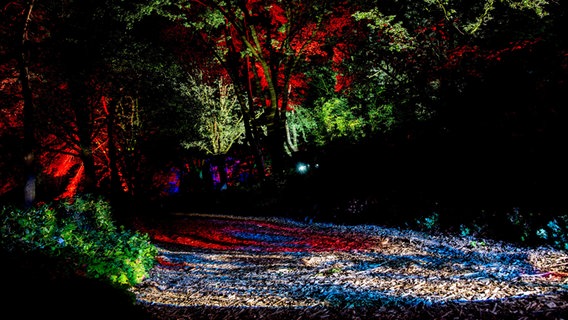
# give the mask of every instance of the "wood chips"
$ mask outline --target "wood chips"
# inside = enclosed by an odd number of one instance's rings
[[[547,247],[525,248],[491,240],[428,234],[414,231],[380,227],[373,225],[347,226],[317,223],[307,224],[288,219],[207,215],[180,215],[167,222],[177,224],[177,230],[199,224],[202,228],[209,220],[217,232],[224,232],[223,241],[233,246],[220,250],[169,242],[156,242],[159,248],[159,263],[142,283],[133,289],[139,305],[159,319],[527,319],[568,319],[568,253]],[[185,243],[194,243],[188,237],[200,238],[200,243],[216,240],[196,233],[185,235]],[[329,251],[314,243],[319,239],[325,239]],[[161,239],[176,239],[172,234]],[[148,232],[157,239],[150,227]]]

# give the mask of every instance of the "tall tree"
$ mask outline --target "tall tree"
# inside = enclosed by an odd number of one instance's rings
[[[33,53],[37,53],[37,44],[45,37],[42,31],[41,10],[35,10],[35,1],[19,2],[15,1],[6,3],[1,9],[3,22],[1,26],[3,35],[2,42],[4,48],[2,52],[5,59],[2,59],[2,89],[3,93],[10,93],[11,84],[15,84],[12,80],[17,79],[19,84],[19,94],[15,94],[17,98],[11,100],[9,96],[4,96],[2,108],[11,115],[7,125],[16,125],[19,112],[23,114],[21,121],[23,128],[23,146],[24,190],[23,201],[26,207],[32,206],[36,199],[37,169],[35,128],[34,124],[35,112],[30,66],[33,65],[33,60],[37,58]],[[12,61],[17,62],[12,65]]]
[[[242,117],[239,113],[239,108],[237,96],[233,85],[222,77],[215,80],[209,84],[200,72],[196,75],[190,78],[192,83],[190,90],[196,102],[195,107],[200,110],[196,112],[200,115],[195,123],[193,130],[198,133],[183,143],[184,147],[190,149],[196,149],[212,157],[220,179],[219,184],[222,188],[227,182],[227,175],[225,167],[225,158],[228,153],[235,144],[243,140],[245,131]]]
[[[167,53],[147,42],[153,39],[137,33],[138,22],[145,16],[143,7],[130,7],[112,1],[100,2],[54,1],[26,7],[28,3],[13,2],[3,8],[2,15],[6,17],[1,26],[10,37],[2,37],[2,63],[0,67],[3,77],[1,86],[3,119],[2,138],[6,139],[25,123],[27,133],[33,131],[37,140],[35,154],[44,186],[38,191],[46,197],[69,196],[78,191],[87,191],[102,187],[110,180],[114,190],[124,188],[133,194],[135,184],[145,180],[140,178],[142,142],[156,138],[156,134],[145,134],[170,125],[169,120],[179,118],[175,115],[164,116],[169,107],[174,115],[174,106],[183,105],[183,82],[179,79],[180,70],[173,70]],[[28,68],[30,81],[24,88],[34,86],[34,101],[20,89],[16,91],[16,85],[26,84],[27,77],[22,78]],[[32,13],[27,33],[22,33],[25,9]],[[33,119],[28,118],[30,108],[22,109],[32,103],[34,107]],[[54,185],[67,185],[65,192],[56,192]],[[20,44],[28,33],[25,50]],[[146,86],[155,88],[152,92],[141,89]],[[26,58],[25,65],[20,63],[22,57]],[[2,189],[9,190],[10,186],[2,185]],[[32,69],[26,67],[33,61]],[[24,139],[23,128],[20,139]]]
[[[225,1],[207,0],[184,2],[180,4],[181,11],[177,12],[186,25],[200,31],[203,36],[203,41],[219,59],[236,85],[248,94],[250,108],[261,109],[265,114],[258,120],[254,122],[253,111],[243,109],[245,124],[253,133],[247,131],[247,138],[261,139],[254,135],[260,132],[259,127],[266,126],[267,134],[263,141],[274,169],[277,173],[284,168],[286,133],[286,112],[293,110],[294,105],[301,102],[307,79],[303,78],[303,67],[307,63],[315,63],[322,59],[330,59],[334,54],[334,49],[339,37],[348,30],[351,19],[348,7],[345,3],[337,1],[320,2],[316,1]],[[288,143],[289,149],[294,147]]]
[[[36,196],[35,142],[33,121],[34,115],[34,109],[33,98],[29,80],[27,44],[29,40],[28,29],[31,20],[34,4],[34,0],[30,0],[24,12],[20,52],[18,61],[20,72],[20,80],[22,88],[22,93],[24,104],[24,157],[26,177],[26,181],[24,191],[24,200],[27,207],[33,206]]]
[[[548,99],[535,100],[537,88],[550,85],[534,81],[539,77],[557,78],[562,69],[559,52],[549,51],[545,60],[539,55],[564,42],[554,26],[565,16],[558,3],[550,1],[389,1],[369,4],[367,8],[358,12],[355,17],[367,26],[368,41],[359,43],[357,52],[345,67],[353,71],[356,81],[351,99],[364,103],[391,105],[398,123],[402,124],[399,143],[422,147],[417,153],[404,157],[408,168],[428,167],[437,169],[429,171],[414,170],[420,181],[439,181],[438,187],[448,194],[447,201],[459,201],[461,205],[482,205],[483,201],[508,202],[508,197],[514,198],[516,203],[534,196],[520,197],[516,194],[527,194],[528,186],[538,181],[530,171],[539,170],[532,166],[544,159],[525,150],[544,150],[543,145],[547,144],[539,133],[550,131],[542,125],[552,114],[561,115]],[[445,171],[449,163],[461,163],[465,169],[460,177]],[[542,67],[555,60],[556,68],[547,67],[549,76],[536,75]],[[488,181],[494,182],[481,191],[471,189]],[[457,193],[453,191],[457,185],[463,186]],[[426,151],[433,157],[421,157]],[[535,59],[549,62],[535,64]],[[475,199],[468,199],[475,194],[480,196]],[[435,189],[433,185],[428,188],[429,192]],[[556,162],[552,156],[550,162]]]

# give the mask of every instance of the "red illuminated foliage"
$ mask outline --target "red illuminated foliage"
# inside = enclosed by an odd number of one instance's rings
[[[200,44],[207,44],[207,49],[199,51],[206,56],[213,54],[238,88],[248,93],[249,105],[247,124],[247,136],[252,145],[257,145],[260,139],[258,125],[266,125],[268,130],[265,150],[269,152],[274,164],[282,158],[285,135],[286,112],[303,103],[305,98],[309,79],[304,75],[305,71],[315,64],[328,64],[333,58],[333,65],[339,65],[349,54],[350,46],[346,44],[346,34],[350,33],[353,25],[351,14],[355,8],[341,2],[250,0],[244,2],[205,0],[189,6],[186,19],[200,28],[200,31],[187,38]],[[193,57],[196,52],[191,45],[186,44],[186,49],[178,52]],[[252,122],[258,109],[265,113],[261,121]],[[348,77],[339,79],[343,86],[349,85]],[[189,33],[176,28],[180,33],[176,38]],[[206,64],[204,69],[208,69],[212,64]],[[224,22],[219,21],[222,15]],[[202,58],[197,61],[207,60]]]
[[[445,81],[445,90],[472,77],[482,77],[482,69],[520,52],[527,52],[547,40],[526,36],[504,41],[484,35],[476,39],[460,37],[446,18],[420,16],[420,11],[410,4],[399,7],[408,10],[402,23],[413,27],[406,49],[389,51],[388,45],[401,40],[385,29],[365,29],[353,21],[352,13],[370,3],[341,1],[259,0],[234,1],[196,0],[185,8],[176,7],[176,13],[185,13],[185,21],[169,20],[152,40],[167,45],[183,66],[200,67],[207,82],[223,77],[232,79],[240,96],[249,145],[269,154],[275,163],[283,154],[287,112],[304,103],[310,83],[307,73],[322,66],[332,71],[329,77],[335,77],[335,92],[348,94],[356,80],[367,81],[369,75],[354,67],[345,63],[358,51],[367,50],[359,56],[371,61],[362,68],[379,69],[385,61],[385,78],[391,77],[394,89],[389,105],[418,105],[437,94],[421,85],[433,79]],[[108,57],[116,42],[130,42],[129,35],[111,39],[115,25],[95,30],[88,27],[100,22],[97,2],[68,2],[59,4],[63,12],[42,2],[36,2],[26,34],[21,34],[27,3],[13,1],[2,7],[0,28],[3,59],[0,68],[0,96],[3,104],[0,110],[0,131],[2,147],[9,146],[11,150],[0,158],[0,164],[14,166],[11,157],[23,159],[20,145],[24,138],[24,99],[19,75],[18,54],[24,53],[34,100],[34,118],[26,123],[34,126],[38,166],[46,180],[57,182],[57,196],[66,198],[90,183],[103,190],[113,183],[123,192],[134,193],[143,156],[138,146],[150,134],[160,133],[159,125],[144,132],[128,120],[138,115],[137,99],[142,91],[163,87],[163,83],[142,83],[147,71],[162,73],[161,62],[130,72],[125,65],[132,65],[134,54],[125,56],[128,63],[115,62],[123,57]],[[3,172],[0,193],[4,193],[22,183]],[[137,20],[138,15],[116,19],[115,15],[108,21]],[[377,87],[376,96],[382,99],[390,93]],[[22,39],[28,39],[24,51],[15,50]],[[436,107],[443,104],[441,93],[434,101]],[[376,41],[364,47],[357,46],[369,39]],[[269,172],[256,163],[258,172]],[[421,96],[408,97],[423,89]],[[425,23],[423,27],[413,28],[419,23]]]

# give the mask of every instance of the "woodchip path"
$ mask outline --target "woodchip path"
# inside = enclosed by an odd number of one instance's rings
[[[223,319],[238,318],[274,318],[257,312],[271,310],[270,314],[292,312],[295,318],[361,318],[361,312],[374,312],[374,317],[398,319],[407,318],[439,318],[443,311],[446,319],[479,318],[480,314],[497,319],[506,311],[517,319],[537,317],[561,319],[568,308],[564,300],[568,292],[568,253],[550,248],[524,248],[501,242],[463,237],[456,237],[389,228],[372,225],[348,226],[317,223],[308,224],[288,219],[190,214],[179,214],[166,219],[144,224],[142,230],[149,233],[159,247],[159,263],[152,269],[149,277],[133,290],[140,304],[149,308],[160,308],[177,314],[176,318],[188,319],[207,318]],[[425,316],[433,309],[437,315]],[[218,317],[210,317],[214,309]]]

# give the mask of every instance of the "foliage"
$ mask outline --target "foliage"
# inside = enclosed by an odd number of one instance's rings
[[[97,198],[92,195],[85,195],[76,197],[69,201],[63,201],[59,203],[59,207],[64,210],[63,214],[65,219],[69,219],[74,225],[80,229],[89,231],[93,229],[103,232],[112,233],[117,231],[117,230],[113,223],[111,215],[111,208],[109,203],[104,201],[100,198]]]
[[[331,141],[337,138],[350,137],[357,139],[363,135],[362,129],[364,125],[364,120],[359,116],[357,114],[356,110],[349,108],[348,103],[345,99],[336,98],[325,102],[322,106],[320,117],[321,121],[324,126],[325,134]]]
[[[537,212],[525,210],[523,211],[519,208],[514,208],[507,216],[508,220],[507,231],[515,233],[517,237],[516,241],[531,244],[538,244],[543,243],[562,250],[568,250],[568,239],[567,235],[568,227],[568,215],[559,215],[555,217],[551,217],[547,219]]]
[[[297,148],[311,146],[325,146],[332,142],[343,141],[350,143],[358,143],[377,134],[389,133],[396,126],[397,122],[392,105],[371,104],[370,101],[365,102],[338,95],[327,99],[321,98],[314,102],[312,106],[297,106],[293,112],[288,112],[287,120],[288,138]]]
[[[561,215],[549,221],[546,226],[542,228],[537,230],[536,234],[541,238],[551,243],[556,247],[564,250],[568,250],[568,215]]]
[[[295,141],[286,141],[286,138],[294,139],[286,125],[287,113],[303,102],[308,79],[302,72],[321,61],[328,61],[333,57],[337,62],[345,57],[334,48],[347,31],[352,20],[348,13],[350,9],[343,2],[329,1],[226,1],[208,0],[195,3],[181,1],[177,2],[178,8],[170,7],[172,13],[179,12],[183,14],[176,22],[185,27],[187,33],[209,54],[217,60],[218,64],[210,72],[215,73],[218,65],[222,66],[224,73],[230,77],[235,86],[243,95],[239,102],[246,132],[247,141],[251,147],[261,145],[259,155],[271,159],[272,166],[282,169],[285,147],[297,152]],[[187,50],[179,55],[183,59],[192,54],[193,50]],[[255,117],[257,112],[262,113],[262,117]]]
[[[376,5],[353,14],[354,19],[359,22],[362,34],[369,35],[366,39],[360,38],[357,43],[357,49],[352,52],[351,59],[347,59],[342,65],[343,72],[352,75],[352,84],[347,92],[350,106],[357,106],[367,114],[367,134],[375,136],[389,134],[396,128],[404,126],[408,128],[416,127],[417,123],[431,120],[438,105],[436,101],[436,92],[431,90],[429,86],[421,83],[434,80],[438,75],[431,75],[433,66],[439,64],[438,59],[443,60],[443,49],[451,41],[434,32],[426,37],[421,30],[437,27],[429,27],[438,22],[426,20],[429,13],[425,13],[408,4],[403,15],[389,6]]]
[[[422,1],[391,1],[363,4],[352,16],[360,23],[358,33],[368,35],[367,39],[357,38],[357,49],[352,52],[351,59],[346,59],[341,66],[343,72],[354,77],[350,92],[351,105],[360,104],[364,109],[376,106],[388,106],[392,111],[392,122],[388,122],[390,128],[398,127],[412,135],[417,128],[429,126],[435,130],[447,131],[450,125],[439,126],[447,112],[453,115],[464,105],[463,92],[472,84],[483,79],[487,62],[495,58],[486,57],[483,50],[506,51],[510,48],[524,49],[524,45],[514,45],[520,41],[544,36],[548,33],[543,31],[547,21],[541,18],[546,17],[551,2],[538,0],[530,1],[457,1],[426,0]]]
[[[438,230],[440,227],[440,217],[438,213],[434,212],[428,216],[416,220],[416,223],[419,229],[423,230],[428,231]]]
[[[261,151],[253,155],[257,171],[265,163],[278,160],[276,153],[265,159],[258,156],[268,145],[286,146],[289,155],[312,147],[346,141],[357,143],[368,137],[405,147],[407,143],[413,147],[433,137],[439,152],[423,153],[430,145],[422,144],[417,163],[442,163],[435,167],[454,174],[443,165],[462,158],[472,158],[462,167],[479,167],[479,159],[492,164],[499,160],[523,172],[515,181],[529,180],[513,188],[520,190],[526,185],[546,186],[545,179],[562,182],[565,176],[563,156],[556,146],[564,144],[565,113],[556,101],[565,101],[566,83],[565,4],[555,7],[558,1],[533,0],[465,1],[432,0],[412,1],[242,1],[101,0],[35,2],[26,50],[29,55],[30,79],[33,92],[38,165],[45,175],[38,177],[43,186],[37,192],[47,199],[61,194],[55,185],[69,184],[76,187],[83,178],[104,190],[109,184],[138,195],[142,193],[141,181],[151,181],[152,169],[145,161],[150,157],[170,157],[174,152],[155,152],[153,146],[175,145],[177,151],[181,140],[200,148],[212,154],[222,153],[245,133],[250,147]],[[1,163],[12,169],[21,162],[22,108],[15,56],[23,9],[14,1],[2,11],[6,60],[0,67],[3,107],[0,128],[4,150]],[[556,224],[533,223],[530,212],[516,218],[514,212],[499,213],[513,220],[501,221],[522,241],[535,238],[534,227],[542,228],[541,237],[554,238]],[[488,220],[462,226],[465,234],[486,232]],[[0,186],[2,193],[11,189],[21,171],[2,172],[2,182],[10,181],[12,186]],[[186,81],[188,65],[198,65],[207,77]],[[82,230],[94,230],[97,222],[92,216],[75,220]],[[389,174],[405,167],[390,168],[369,162],[366,172],[381,171]],[[232,93],[223,98],[212,79],[221,79]],[[413,167],[422,174],[445,178],[426,165]],[[391,132],[400,133],[400,140],[388,140],[379,135]],[[388,184],[365,175],[365,184]],[[287,135],[287,143],[271,137]],[[468,179],[454,178],[465,184],[474,184]],[[446,188],[460,190],[455,183]],[[536,177],[526,173],[529,166]],[[68,195],[81,188],[70,188]]]
[[[100,198],[90,195],[86,195],[50,204],[43,204],[38,207],[24,210],[14,207],[2,207],[1,215],[2,221],[0,243],[5,250],[13,251],[17,250],[25,252],[41,252],[54,257],[59,257],[68,261],[67,267],[69,271],[106,281],[118,286],[130,286],[140,283],[153,265],[157,250],[150,242],[149,235],[127,230],[123,227],[118,228],[113,224],[109,203]]]
[[[366,26],[371,30],[381,32],[381,36],[386,38],[387,41],[381,43],[383,44],[388,51],[397,52],[414,49],[409,31],[403,26],[402,21],[397,21],[395,15],[386,15],[377,8],[373,8],[366,12],[360,11],[353,14],[353,17],[358,21],[365,21],[367,22]]]
[[[458,231],[462,237],[489,238],[510,241],[531,246],[548,245],[561,250],[568,250],[568,215],[559,215],[547,220],[542,214],[538,214],[533,211],[523,210],[515,207],[502,214],[489,213],[483,209],[473,220],[459,224],[459,226],[447,225],[442,226],[441,221],[442,217],[435,212],[430,215],[414,221],[414,225],[417,229],[425,231]],[[472,240],[469,245],[473,247],[486,245],[483,240],[479,241]]]
[[[304,107],[298,106],[293,111],[288,113],[287,118],[287,132],[288,140],[292,147],[286,150],[288,154],[292,154],[292,150],[299,150],[300,146],[304,146],[310,142],[315,142],[316,144],[321,141],[320,134],[318,131],[319,124],[314,111]]]
[[[234,143],[239,143],[243,140],[245,131],[242,114],[241,116],[235,89],[233,85],[222,78],[217,79],[211,84],[207,83],[202,74],[199,73],[191,80],[192,84],[190,90],[196,102],[195,108],[199,109],[199,118],[194,124],[194,129],[198,134],[192,139],[187,139],[181,144],[186,148],[196,148],[204,152],[209,155],[223,155],[228,153]]]
[[[566,216],[562,215],[552,217],[539,211],[528,209],[523,209],[518,207],[514,207],[503,214],[504,219],[498,219],[496,216],[491,219],[485,218],[485,223],[473,222],[471,228],[477,230],[478,233],[496,233],[495,237],[501,234],[507,236],[506,240],[510,240],[530,245],[547,244],[560,249],[568,249],[566,234],[567,229]],[[500,226],[505,230],[500,230],[494,226]]]
[[[458,6],[447,0],[424,0],[425,3],[437,8],[443,12],[444,18],[450,21],[454,21],[454,26],[463,33],[474,34],[481,28],[487,25],[488,21],[494,19],[497,15],[496,11],[503,7],[507,7],[521,11],[531,11],[537,16],[542,18],[549,14],[547,7],[550,1],[546,0],[503,0],[499,1],[491,0],[476,1],[473,5],[466,6],[460,1]],[[470,10],[464,10],[465,7]]]

